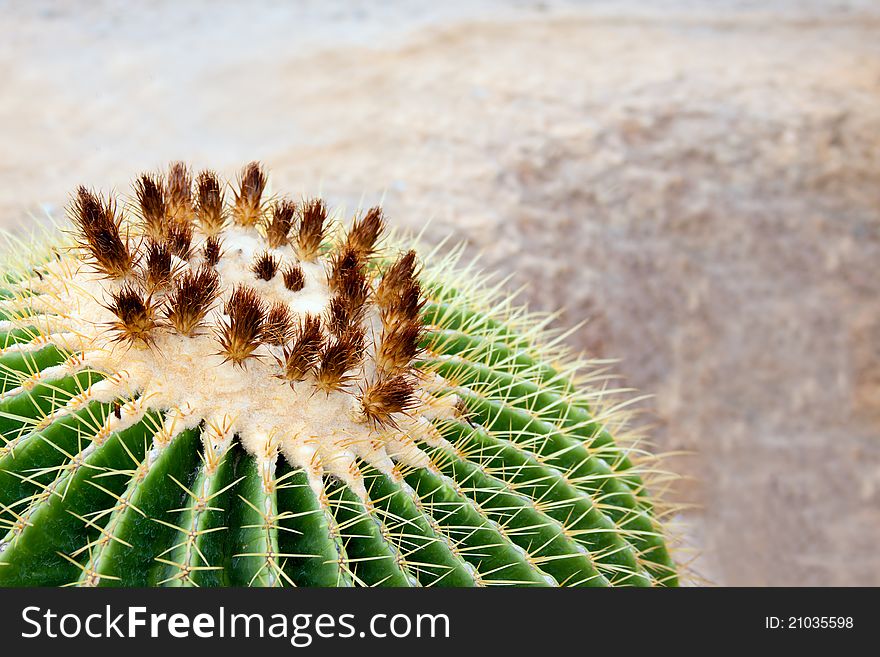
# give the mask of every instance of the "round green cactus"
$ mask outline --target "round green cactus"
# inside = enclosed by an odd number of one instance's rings
[[[457,267],[460,254],[422,257],[383,233],[385,223],[379,207],[359,215],[345,231],[318,199],[295,202],[266,194],[266,175],[256,162],[245,167],[229,193],[212,171],[193,177],[187,166],[175,162],[165,174],[142,174],[129,201],[118,203],[81,187],[72,197],[69,230],[55,230],[48,244],[10,249],[2,295],[0,373],[0,585],[253,586],[530,586],[675,585],[678,578],[644,482],[648,461],[613,439],[614,411],[597,410],[603,392],[574,377],[580,366],[544,330],[547,321],[524,312],[475,272]]]

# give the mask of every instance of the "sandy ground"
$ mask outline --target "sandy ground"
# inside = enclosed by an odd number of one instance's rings
[[[674,499],[697,507],[685,515],[690,539],[702,550],[697,570],[717,584],[880,584],[880,76],[880,10],[867,2],[679,2],[399,3],[256,3],[259,10],[232,3],[154,3],[126,11],[118,3],[0,3],[0,145],[0,224],[18,229],[30,214],[61,213],[68,193],[78,183],[124,190],[132,174],[178,157],[231,173],[247,159],[261,158],[273,171],[276,188],[324,193],[332,202],[350,207],[382,197],[395,224],[426,231],[429,242],[450,234],[468,240],[487,268],[507,273],[537,309],[565,308],[559,326],[592,320],[568,340],[594,357],[617,357],[625,383],[655,396],[641,407],[659,450],[693,452],[670,463],[686,477],[671,490]]]

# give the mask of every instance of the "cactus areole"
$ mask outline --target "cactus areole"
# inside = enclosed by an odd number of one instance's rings
[[[346,228],[329,215],[323,200],[270,196],[262,166],[252,162],[228,185],[209,170],[194,176],[186,165],[174,162],[166,172],[139,176],[129,199],[118,201],[81,187],[71,196],[69,227],[55,229],[50,243],[8,253],[0,307],[0,586],[110,585],[121,586],[530,586],[675,585],[678,576],[643,480],[650,462],[612,437],[616,414],[602,404],[602,392],[574,375],[578,366],[544,330],[544,321],[516,307],[475,272],[457,268],[458,250],[443,258],[421,258],[403,241],[386,236],[381,208],[358,213]]]

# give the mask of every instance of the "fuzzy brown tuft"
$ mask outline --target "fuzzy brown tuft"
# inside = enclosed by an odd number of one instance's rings
[[[286,267],[283,273],[284,284],[287,289],[293,292],[301,291],[305,285],[305,279],[303,271],[299,264],[291,264]]]
[[[145,233],[148,237],[157,242],[164,239],[166,229],[167,205],[161,176],[144,173],[135,183],[135,192],[139,205]]]
[[[341,336],[352,328],[359,326],[364,318],[366,309],[364,305],[357,306],[352,304],[346,299],[340,295],[335,295],[330,301],[327,307],[326,314],[326,325],[331,334],[337,336]]]
[[[417,257],[414,250],[410,250],[401,256],[390,266],[385,271],[376,289],[376,302],[381,306],[389,305],[403,291],[410,287],[417,277]]]
[[[367,258],[373,254],[378,240],[385,227],[385,220],[381,208],[377,206],[368,210],[364,217],[354,221],[348,233],[346,244],[362,258]]]
[[[402,289],[392,298],[387,300],[386,304],[380,306],[380,314],[383,325],[387,327],[400,323],[419,322],[421,313],[425,302],[421,293],[421,287],[417,281],[410,281],[408,285]]]
[[[379,378],[368,386],[360,395],[361,408],[364,416],[370,423],[379,427],[395,427],[394,414],[406,413],[412,409],[416,403],[416,399],[414,395],[415,385],[413,379],[402,374],[398,374],[390,377]]]
[[[191,224],[175,222],[169,225],[167,230],[166,239],[169,248],[174,255],[183,260],[189,260],[192,255],[192,248],[193,230]]]
[[[182,335],[191,336],[202,323],[219,292],[220,283],[218,274],[207,265],[203,265],[195,271],[189,270],[177,279],[174,289],[168,298],[165,313],[170,324]]]
[[[342,249],[332,254],[330,264],[330,271],[328,274],[328,285],[332,291],[337,292],[341,291],[344,287],[348,279],[354,276],[358,276],[363,274],[363,265],[359,254],[352,248],[345,246]]]
[[[207,236],[216,236],[222,231],[225,221],[223,190],[216,172],[207,170],[200,173],[197,179],[197,208],[196,213],[200,227]]]
[[[133,344],[139,342],[149,345],[153,343],[152,331],[158,326],[156,319],[156,308],[153,303],[151,297],[144,297],[140,291],[130,284],[125,284],[120,290],[112,294],[112,302],[106,307],[117,316],[117,321],[112,324],[112,328],[115,332],[117,341]]]
[[[144,278],[147,288],[151,291],[155,291],[163,288],[169,284],[173,275],[172,258],[172,254],[167,244],[160,242],[149,241],[146,250],[146,257],[144,269]]]
[[[205,242],[202,251],[204,261],[208,266],[213,267],[219,262],[222,256],[222,245],[219,237],[215,236],[209,236]]]
[[[363,261],[356,251],[349,247],[344,247],[341,251],[335,254],[331,262],[331,269],[328,279],[329,288],[343,299],[353,315],[359,313],[366,302],[370,289]]]
[[[354,378],[352,372],[361,362],[364,349],[365,331],[361,326],[350,326],[349,330],[327,344],[322,351],[315,374],[317,389],[327,393],[340,390]]]
[[[228,318],[222,321],[219,329],[218,338],[221,348],[221,354],[229,361],[238,366],[242,366],[262,342],[263,325],[266,313],[265,305],[258,293],[254,289],[244,286],[238,285],[224,306],[224,311]]]
[[[325,238],[326,230],[327,208],[322,199],[312,199],[304,203],[302,207],[302,216],[297,237],[297,243],[298,253],[301,259],[311,261],[315,259]]]
[[[292,336],[294,324],[293,317],[287,305],[282,302],[276,302],[271,307],[265,319],[263,330],[263,337],[266,343],[277,346],[285,344]]]
[[[273,205],[270,219],[266,227],[266,236],[270,247],[277,248],[288,244],[290,231],[293,225],[296,209],[296,204],[292,201],[285,199],[278,202]]]
[[[279,259],[274,255],[266,251],[257,256],[251,269],[258,278],[269,282],[277,273],[280,263]]]
[[[172,162],[165,183],[165,191],[167,206],[167,215],[170,223],[189,224],[194,214],[192,194],[192,174],[190,168],[183,162]]]
[[[252,162],[244,167],[240,175],[238,190],[235,195],[232,216],[235,223],[244,226],[254,226],[260,223],[262,215],[262,197],[267,181],[266,175],[261,166],[258,162]]]
[[[79,232],[79,246],[88,252],[94,265],[101,273],[110,278],[119,279],[129,274],[133,268],[133,257],[128,247],[127,240],[123,240],[120,234],[121,217],[117,217],[115,203],[111,200],[105,201],[81,185],[72,204],[72,219]]]
[[[382,332],[380,341],[376,356],[377,369],[381,372],[387,374],[399,373],[408,369],[412,362],[421,353],[420,342],[424,328],[420,322],[400,322],[384,328]]]
[[[321,321],[317,316],[306,314],[304,318],[298,327],[292,343],[283,349],[283,359],[278,360],[283,369],[283,373],[280,377],[292,383],[301,381],[314,370],[322,351],[324,340],[321,329]]]

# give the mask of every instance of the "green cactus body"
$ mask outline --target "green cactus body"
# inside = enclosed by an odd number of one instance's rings
[[[194,182],[186,166],[174,164],[166,175],[141,176],[133,201],[120,207],[80,188],[71,207],[76,239],[39,248],[18,267],[8,266],[0,327],[0,586],[537,586],[676,585],[678,577],[644,481],[649,461],[614,440],[615,409],[603,410],[602,391],[574,378],[579,367],[543,329],[547,321],[528,314],[458,263],[460,250],[419,267],[413,252],[395,254],[396,240],[382,238],[382,211],[373,208],[343,231],[318,201],[266,200],[264,174],[257,164],[245,167],[228,203],[215,175],[204,171]]]

